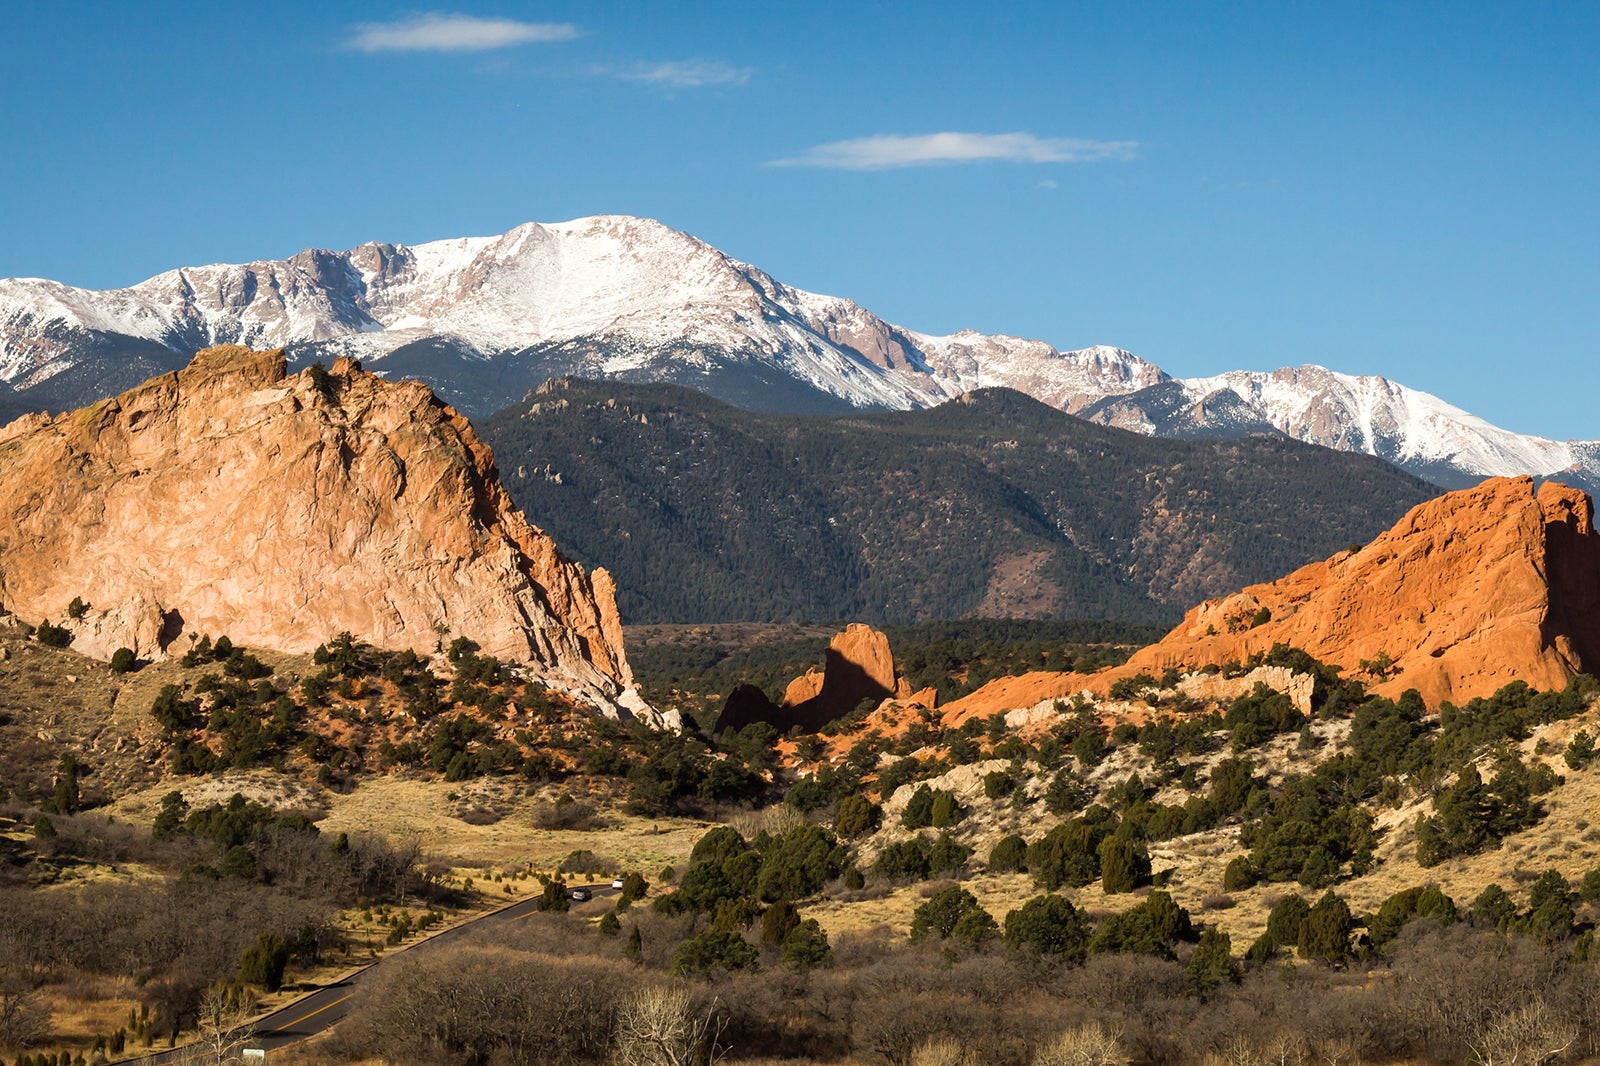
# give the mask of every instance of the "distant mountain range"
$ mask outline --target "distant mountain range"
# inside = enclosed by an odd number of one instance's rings
[[[1192,604],[1284,573],[1371,538],[1438,489],[1377,459],[1305,445],[1278,435],[1231,441],[1168,441],[1087,423],[1010,389],[981,389],[931,410],[803,416],[748,412],[676,386],[561,380],[548,383],[526,401],[479,422],[514,501],[569,552],[611,570],[626,622],[791,621],[847,618],[890,623],[966,617],[1098,618],[1171,625]]]
[[[1110,346],[1062,352],[1041,341],[966,331],[936,337],[886,322],[852,301],[794,289],[686,234],[644,218],[597,216],[554,225],[526,224],[500,236],[439,241],[412,246],[372,243],[342,253],[308,249],[287,260],[177,268],[124,290],[91,291],[39,279],[0,279],[0,417],[28,410],[71,408],[186,364],[194,350],[220,342],[287,348],[294,363],[352,355],[387,377],[418,377],[470,415],[481,417],[515,402],[544,380],[568,376],[682,384],[747,409],[794,413],[926,408],[975,389],[1004,386],[1094,420],[1166,437],[1230,437],[1266,433],[1378,456],[1438,483],[1452,486],[1493,474],[1561,474],[1588,485],[1600,484],[1600,442],[1561,442],[1507,432],[1431,396],[1376,377],[1351,377],[1313,366],[1179,381],[1140,357]]]
[[[1168,380],[1145,388],[1101,399],[1076,412],[1087,419],[1156,436],[1184,439],[1233,438],[1256,433],[1276,433],[1339,450],[1378,456],[1444,487],[1466,487],[1486,475],[1547,474],[1592,489],[1600,486],[1600,441],[1557,441],[1505,431],[1432,395],[1378,377],[1339,374],[1315,365],[1264,372],[1232,371],[1216,377]]]

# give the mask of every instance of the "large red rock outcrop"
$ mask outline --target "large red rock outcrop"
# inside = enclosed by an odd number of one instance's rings
[[[432,652],[458,635],[608,708],[646,709],[633,690],[610,576],[603,570],[585,573],[515,509],[497,477],[492,455],[468,422],[419,383],[387,383],[343,358],[324,374],[287,375],[284,354],[227,346],[201,351],[188,368],[87,408],[51,419],[29,415],[0,430],[0,606],[26,620],[62,620],[75,596],[90,606],[70,627],[78,649],[103,658],[122,645],[144,656],[159,655],[181,635],[227,634],[238,644],[305,653],[343,630],[380,647]]]
[[[997,680],[942,709],[946,722],[1008,710],[1087,691],[1105,694],[1117,680],[1145,672],[1159,677],[1168,667],[1186,670],[1244,660],[1279,643],[1290,644],[1368,683],[1369,690],[1390,696],[1414,687],[1431,706],[1485,696],[1516,679],[1538,688],[1561,688],[1578,672],[1600,673],[1600,543],[1588,494],[1550,481],[1535,491],[1531,477],[1494,479],[1420,504],[1368,545],[1304,567],[1281,579],[1198,605],[1163,640],[1138,652],[1122,667],[1093,674],[1035,673]],[[1389,661],[1382,671],[1363,667]]]
[[[770,721],[783,733],[796,724],[809,733],[853,711],[864,700],[879,701],[910,696],[905,680],[896,680],[894,664],[887,636],[865,624],[853,623],[832,639],[826,651],[823,671],[811,670],[790,682],[780,705],[774,706],[757,690],[735,690],[718,719],[716,729],[739,728],[758,720]]]
[[[785,697],[784,705],[792,722],[799,722],[803,728],[813,729],[849,713],[865,700],[881,701],[897,696],[894,664],[887,636],[865,624],[853,623],[833,638],[826,651],[820,687],[806,681],[809,675],[791,683]]]
[[[1417,688],[1430,705],[1487,695],[1515,679],[1539,688],[1562,687],[1576,673],[1600,669],[1600,537],[1594,529],[1592,501],[1586,493],[1548,481],[1536,493],[1531,478],[1496,479],[1420,504],[1367,546],[1306,566],[1282,579],[1199,605],[1162,641],[1139,652],[1111,677],[1240,660],[1282,641],[1367,680],[1382,694]],[[1362,664],[1386,660],[1394,664],[1387,672],[1362,674]]]

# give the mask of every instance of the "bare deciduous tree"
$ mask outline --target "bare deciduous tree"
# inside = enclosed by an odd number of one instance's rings
[[[1254,1041],[1243,1034],[1236,1033],[1226,1039],[1204,1055],[1201,1061],[1203,1066],[1270,1066],[1269,1061],[1264,1057]]]
[[[1572,1021],[1553,1009],[1541,997],[1534,997],[1494,1015],[1481,1025],[1471,1046],[1473,1059],[1482,1066],[1537,1066],[1560,1059],[1577,1040],[1578,1028]]]
[[[52,1022],[51,1012],[40,1003],[31,984],[18,975],[0,972],[0,1045],[8,1045],[15,1048],[30,1046],[48,1035]]]
[[[211,987],[202,997],[197,1012],[197,1032],[195,1041],[187,1046],[179,1059],[188,1066],[231,1066],[242,1061],[241,1050],[248,1039],[250,1031],[245,1024],[254,1007],[254,996],[247,990],[239,990],[220,985]]]
[[[1123,1043],[1120,1030],[1097,1022],[1091,1022],[1063,1032],[1039,1049],[1034,1055],[1033,1066],[1126,1066],[1130,1057]]]
[[[1315,1057],[1326,1066],[1361,1066],[1363,1059],[1361,1043],[1358,1039],[1349,1036],[1324,1038],[1315,1043]]]
[[[1262,1062],[1269,1066],[1305,1066],[1311,1059],[1311,1047],[1304,1034],[1292,1031],[1275,1030],[1259,1045],[1258,1052]]]
[[[973,1057],[959,1041],[949,1037],[938,1037],[922,1042],[912,1053],[909,1066],[971,1066]]]
[[[377,973],[353,1014],[374,1042],[369,1052],[388,1061],[409,1062],[448,1060],[565,1063],[591,1062],[605,1053],[612,1028],[613,990],[620,985],[624,964],[521,953],[506,948],[452,947],[397,960]]]
[[[640,989],[623,1002],[617,1014],[613,1051],[618,1066],[688,1066],[692,1063],[721,1061],[727,1051],[717,1044],[723,1027],[713,1011],[702,1015],[694,1010],[688,992],[679,986],[651,985]]]

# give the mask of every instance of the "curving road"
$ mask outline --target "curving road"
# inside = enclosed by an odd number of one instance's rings
[[[324,1032],[346,1016],[361,984],[380,968],[411,953],[433,950],[437,946],[498,925],[510,925],[536,914],[539,896],[535,894],[525,899],[438,933],[430,938],[390,953],[338,982],[303,996],[252,1023],[248,1028],[251,1034],[243,1046],[247,1048],[271,1051]],[[182,1061],[194,1049],[181,1047],[120,1062],[159,1066]],[[569,885],[569,889],[589,889],[594,899],[621,894],[607,882],[603,884]]]

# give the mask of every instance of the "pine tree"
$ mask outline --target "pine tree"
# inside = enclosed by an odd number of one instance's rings
[[[239,973],[239,980],[245,983],[259,985],[269,992],[276,992],[281,988],[289,955],[288,945],[282,938],[271,932],[263,932],[258,938],[255,944],[243,953]]]
[[[1151,864],[1148,852],[1142,842],[1138,843],[1119,836],[1112,836],[1105,839],[1099,847],[1102,887],[1107,894],[1130,892],[1149,882],[1151,875]]]
[[[1351,937],[1353,929],[1353,919],[1349,908],[1345,901],[1330,891],[1311,908],[1300,930],[1298,950],[1302,958],[1319,960],[1331,966],[1342,966],[1351,956]]]
[[[1198,944],[1185,969],[1183,983],[1184,994],[1205,999],[1209,993],[1225,984],[1236,982],[1239,976],[1236,964],[1231,955],[1231,939],[1228,934],[1209,926],[1202,933]]]
[[[637,924],[631,926],[625,947],[625,956],[636,963],[642,963],[642,934]]]

